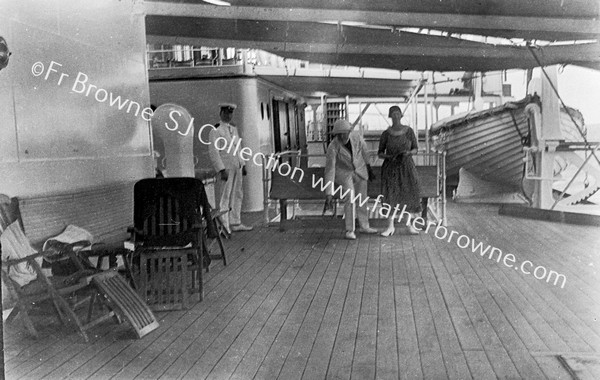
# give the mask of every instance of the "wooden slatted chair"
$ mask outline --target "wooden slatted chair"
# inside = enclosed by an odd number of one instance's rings
[[[150,310],[127,283],[115,272],[100,273],[86,266],[77,257],[73,248],[82,242],[65,245],[62,249],[74,263],[77,270],[72,274],[65,276],[47,276],[41,265],[42,258],[56,252],[41,251],[37,253],[31,246],[23,231],[17,199],[0,194],[0,222],[2,257],[2,280],[16,303],[6,322],[10,323],[19,315],[27,329],[34,337],[39,336],[28,313],[35,308],[47,312],[50,308],[63,324],[72,326],[81,334],[85,341],[89,341],[87,330],[106,320],[113,318],[119,323],[124,319],[128,321],[134,329],[136,334],[141,337],[158,327],[158,323]],[[78,310],[87,304],[87,320],[78,315]],[[102,313],[93,313],[96,305],[101,306]]]
[[[86,342],[88,341],[87,330],[105,320],[116,316],[112,310],[94,319],[91,319],[93,304],[92,299],[96,299],[93,289],[89,286],[92,276],[91,272],[77,272],[69,276],[53,277],[47,277],[41,266],[41,260],[48,252],[42,252],[36,253],[20,228],[17,221],[6,228],[2,235],[2,244],[3,256],[8,252],[23,252],[23,257],[12,259],[3,259],[2,280],[16,302],[15,306],[7,319],[7,323],[11,323],[20,314],[26,329],[35,337],[39,336],[29,316],[30,311],[37,306],[53,309],[60,321],[66,325],[71,324],[80,332]],[[86,323],[81,322],[80,318],[75,311],[89,301],[88,318]]]
[[[210,208],[206,214],[207,216],[203,222],[204,233],[202,234],[204,247],[205,251],[209,256],[211,260],[222,260],[224,266],[227,266],[226,253],[222,238],[230,238],[230,234],[225,227],[220,217],[229,211],[217,211]],[[209,271],[209,266],[205,266],[206,273]],[[212,223],[212,229],[208,227]],[[218,252],[216,250],[218,246]]]
[[[134,253],[131,265],[138,292],[153,310],[171,310],[189,308],[193,302],[197,302],[203,299],[202,267],[210,265],[210,257],[206,249],[207,236],[216,236],[215,226],[210,215],[210,206],[201,180],[193,178],[149,178],[138,181],[134,187],[134,226],[131,232],[134,245]]]

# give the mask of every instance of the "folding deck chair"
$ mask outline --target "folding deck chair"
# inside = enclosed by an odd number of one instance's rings
[[[30,317],[29,312],[35,308],[44,310],[52,309],[63,324],[71,324],[82,336],[88,342],[87,330],[106,320],[113,318],[119,323],[124,319],[128,321],[139,338],[158,327],[158,322],[148,307],[118,273],[113,271],[101,273],[93,269],[89,269],[78,259],[73,248],[81,242],[67,245],[63,248],[78,269],[72,274],[65,276],[47,276],[41,266],[41,259],[51,253],[47,251],[36,252],[31,246],[23,231],[17,199],[0,194],[0,231],[3,244],[2,279],[16,303],[7,320],[9,324],[19,315],[31,335],[39,337]],[[77,310],[88,303],[86,322],[78,315]],[[95,305],[102,305],[105,312],[93,318]],[[20,257],[13,259],[3,259],[8,253]]]
[[[220,217],[230,211],[218,211],[214,210],[208,205],[209,209],[205,214],[206,216],[203,221],[203,245],[206,253],[207,253],[211,260],[222,260],[225,267],[227,264],[226,257],[226,253],[222,238],[230,238],[230,234],[225,227]],[[209,271],[209,266],[205,266],[206,273]],[[218,252],[215,252],[215,245],[218,245]]]
[[[211,258],[220,258],[226,263],[224,251],[201,179],[191,178],[149,178],[138,181],[134,187],[134,226],[131,230],[134,247],[134,254],[130,265],[139,295],[155,310],[169,310],[190,308],[192,302],[197,302],[203,299],[202,267],[208,268]],[[221,249],[221,255],[210,255],[208,248],[208,238],[217,239]]]

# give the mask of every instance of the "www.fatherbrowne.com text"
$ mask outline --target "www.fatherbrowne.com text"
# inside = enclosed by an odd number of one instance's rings
[[[374,201],[373,209],[377,209],[380,216],[388,219],[392,214],[392,219],[396,219],[399,223],[406,219],[406,225],[427,233],[432,233],[438,239],[456,244],[459,248],[469,250],[473,253],[497,262],[528,275],[532,275],[539,280],[544,280],[548,283],[564,288],[566,281],[566,276],[553,270],[549,270],[542,266],[536,266],[531,261],[525,260],[518,265],[516,255],[509,253],[504,253],[498,248],[473,239],[468,236],[442,226],[440,222],[427,221],[420,217],[413,218],[410,213],[406,211],[406,204],[401,209],[398,204],[393,207],[389,204],[382,202],[383,196],[379,194]],[[280,163],[274,154],[267,156],[259,152],[255,153],[248,147],[242,147],[242,139],[233,139],[228,142],[223,138],[217,138],[213,144],[217,150],[226,151],[230,154],[237,155],[244,161],[252,161],[258,166],[264,166],[266,170],[276,171],[282,176],[288,176],[293,180],[301,183],[304,179],[304,172],[301,168],[293,167],[287,163]],[[311,179],[313,188],[326,191],[329,187],[335,197],[336,193],[341,199],[363,206],[371,199],[367,196],[363,199],[362,194],[356,194],[353,189],[346,189],[329,181],[326,184],[324,179],[313,174]],[[202,139],[202,133],[207,128],[214,129],[213,125],[207,124],[199,128],[198,138],[204,145],[210,145],[212,142]],[[172,130],[165,122],[167,129]]]
[[[377,209],[380,217],[396,219],[400,223],[404,218],[407,226],[411,225],[416,229],[429,234],[431,230],[435,237],[450,243],[454,242],[459,248],[469,250],[473,253],[497,262],[528,275],[532,275],[539,280],[543,280],[556,286],[564,287],[566,283],[566,276],[555,271],[547,269],[543,266],[536,266],[530,261],[526,260],[518,264],[515,255],[510,253],[504,254],[499,248],[484,244],[456,231],[447,228],[436,222],[427,222],[421,217],[413,218],[406,210],[406,204],[401,210],[399,205],[393,206],[382,201],[383,195],[378,195],[374,202],[373,209]],[[70,75],[60,70],[63,65],[52,60],[47,69],[42,62],[35,62],[31,69],[32,74],[37,77],[44,74],[44,80],[54,80],[58,86],[70,82],[70,91],[86,97],[92,97],[101,103],[105,102],[111,107],[115,107],[128,113],[132,111],[135,116],[141,116],[145,121],[150,121],[154,112],[148,107],[142,109],[141,104],[117,95],[91,83],[87,74],[78,72],[74,80],[69,81]],[[301,168],[293,167],[285,162],[281,163],[275,154],[271,153],[268,157],[259,152],[255,153],[248,147],[242,147],[242,139],[235,139],[228,141],[221,137],[216,139],[213,143],[216,149],[221,151],[226,150],[228,154],[237,155],[244,161],[251,161],[256,165],[280,174],[298,182],[303,182],[305,173]],[[346,189],[329,181],[325,183],[324,179],[313,174],[311,180],[312,187],[325,192],[329,187],[333,195],[362,207],[371,199],[367,196],[363,199],[361,194],[355,194],[354,189]],[[193,118],[189,123],[184,133],[178,130],[179,125],[175,116],[180,111],[172,110],[169,115],[172,125],[165,123],[165,127],[171,131],[176,131],[183,136],[188,135],[193,124]],[[197,137],[201,143],[208,145],[212,143],[202,139],[202,135],[206,128],[214,129],[214,125],[206,124],[199,129]]]

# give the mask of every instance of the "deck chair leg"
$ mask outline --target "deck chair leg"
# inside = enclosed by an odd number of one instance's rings
[[[101,309],[106,308],[109,312],[113,312],[115,320],[118,324],[123,323],[118,314],[114,313],[112,309],[102,302],[98,302],[99,299],[102,300],[102,295],[100,295],[95,291],[90,298],[90,302],[89,302],[87,315],[86,324],[90,324],[92,320],[93,313],[95,304],[98,304],[98,308]]]
[[[25,312],[23,309],[25,307],[18,305],[16,305],[13,309],[9,315],[6,320],[6,323],[9,323],[13,321],[18,315],[19,314]]]
[[[31,335],[36,338],[39,338],[39,335],[32,322],[28,314],[26,313],[22,313],[23,322],[25,326]]]
[[[20,316],[29,334],[35,338],[39,338],[39,335],[32,322],[28,314],[27,306],[17,304],[13,309],[9,315],[6,320],[6,324],[11,323],[15,320],[17,316]]]
[[[123,263],[124,261],[125,271],[126,277],[130,284],[134,290],[138,290],[138,285],[136,281],[135,277],[133,273],[133,253],[125,255],[123,255]]]
[[[7,319],[7,323],[14,319],[18,315],[20,315],[26,328],[30,334],[32,336],[37,339],[39,335],[32,322],[28,314],[27,308],[21,307],[16,307],[11,313]]]
[[[86,332],[84,327],[79,320],[79,319],[75,313],[70,307],[66,300],[60,297],[55,300],[58,302],[59,308],[61,307],[66,314],[71,323],[75,324],[75,325],[86,343],[89,342],[89,339]]]
[[[111,314],[114,318],[116,323],[120,324],[123,322],[118,313],[115,313],[113,309],[105,302],[103,302],[103,296],[95,291],[91,298],[88,308],[87,321],[86,323],[88,324],[92,323],[92,319],[94,306],[97,304],[99,309],[104,309],[108,310],[108,314]],[[97,301],[100,300],[100,302]]]
[[[61,310],[61,308],[59,304],[56,299],[53,298],[52,300],[55,311],[61,323],[66,326],[66,324],[67,326],[69,321],[67,317]]]
[[[218,217],[214,218],[217,228],[218,235],[221,236],[221,234],[224,238],[229,239],[231,236],[229,232],[225,227],[223,222],[222,221],[221,216],[216,216]]]
[[[88,324],[91,320],[93,312],[93,309],[96,301],[96,297],[97,297],[96,293],[94,293],[92,294],[88,307],[87,318],[86,320]]]
[[[201,264],[203,263],[204,257],[203,257],[206,253],[210,258],[210,252],[211,252],[210,248],[208,244],[208,240],[206,234],[207,233],[202,233],[200,238],[202,249],[202,253],[197,259],[200,265]],[[210,265],[207,265],[204,269],[208,274],[209,270]],[[203,265],[200,266],[203,267]]]
[[[225,249],[221,238],[220,235],[217,235],[217,239],[216,237],[221,253],[222,261],[223,261],[223,265],[225,266],[227,265],[225,253]]]

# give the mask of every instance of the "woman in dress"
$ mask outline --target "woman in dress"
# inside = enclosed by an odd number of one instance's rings
[[[401,124],[402,112],[398,106],[392,106],[389,110],[389,116],[392,120],[392,126],[383,132],[380,138],[378,156],[384,160],[382,167],[382,194],[387,204],[393,207],[398,204],[401,211],[406,204],[406,211],[414,214],[412,220],[421,212],[420,189],[417,171],[411,155],[416,154],[418,150],[417,140],[413,131],[409,126]],[[388,228],[380,234],[384,236],[391,236],[395,232],[394,221],[394,216],[388,216]],[[410,234],[418,234],[417,230],[410,224],[409,228]]]

